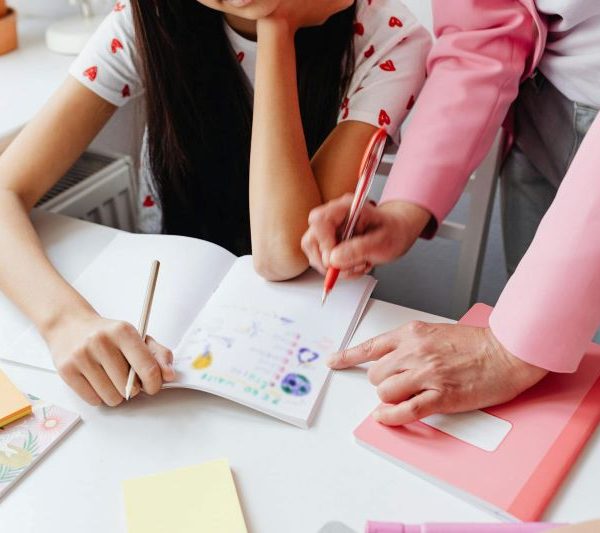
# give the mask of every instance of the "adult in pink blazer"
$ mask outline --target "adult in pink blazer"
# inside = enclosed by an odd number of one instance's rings
[[[600,322],[600,117],[589,130],[525,254],[500,297],[487,329],[415,322],[332,356],[331,367],[343,368],[374,360],[368,375],[385,405],[374,414],[383,424],[400,425],[436,412],[458,412],[505,402],[539,381],[547,372],[574,372]],[[469,176],[485,156],[512,103],[530,80],[554,43],[549,34],[575,13],[581,18],[586,9],[597,26],[600,20],[600,7],[586,0],[432,0],[437,41],[428,60],[429,76],[403,140],[379,206],[367,206],[359,224],[365,231],[351,240],[336,246],[335,233],[347,212],[350,198],[344,197],[312,212],[302,245],[313,266],[322,271],[329,265],[340,267],[347,276],[359,275],[374,265],[395,259],[405,253],[420,235],[429,239],[460,197]],[[600,98],[600,71],[564,62],[569,53],[557,53],[559,68],[580,68],[582,87]],[[589,31],[586,39],[574,36],[575,47],[594,39],[592,49],[600,56],[600,31]],[[563,17],[550,16],[541,9],[552,3],[563,5]]]

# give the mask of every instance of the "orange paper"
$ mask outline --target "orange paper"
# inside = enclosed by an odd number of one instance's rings
[[[32,407],[30,403],[26,398],[14,385],[0,369],[0,428],[8,424],[25,416],[29,415],[32,411]]]

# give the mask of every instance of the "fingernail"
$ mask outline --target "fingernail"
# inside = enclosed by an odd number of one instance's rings
[[[372,414],[372,418],[377,422],[380,422],[381,420],[381,414],[379,410],[375,410]]]
[[[337,356],[334,354],[327,358],[326,363],[330,367],[335,365],[337,361]]]

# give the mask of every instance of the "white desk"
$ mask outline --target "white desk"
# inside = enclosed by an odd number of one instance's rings
[[[195,391],[167,390],[154,397],[139,398],[117,408],[92,408],[77,398],[54,373],[2,363],[1,368],[23,389],[81,414],[83,422],[0,501],[0,529],[1,533],[58,532],[115,533],[125,531],[121,480],[223,457],[230,460],[249,530],[253,533],[316,533],[327,521],[338,520],[361,532],[367,519],[412,521],[493,521],[490,516],[355,444],[352,431],[377,402],[374,390],[368,383],[363,369],[335,373],[312,429],[305,431],[260,414],[229,401]],[[72,280],[111,235],[112,230],[91,224],[44,215],[35,219],[54,262]],[[597,517],[600,462],[600,432],[596,433],[546,517],[556,521],[576,521]],[[353,340],[359,341],[413,319],[442,321],[446,319],[373,300]]]

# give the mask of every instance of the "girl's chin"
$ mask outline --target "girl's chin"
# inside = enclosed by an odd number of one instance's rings
[[[252,3],[253,0],[224,0],[224,2],[232,7],[237,8],[241,8],[246,6]]]

